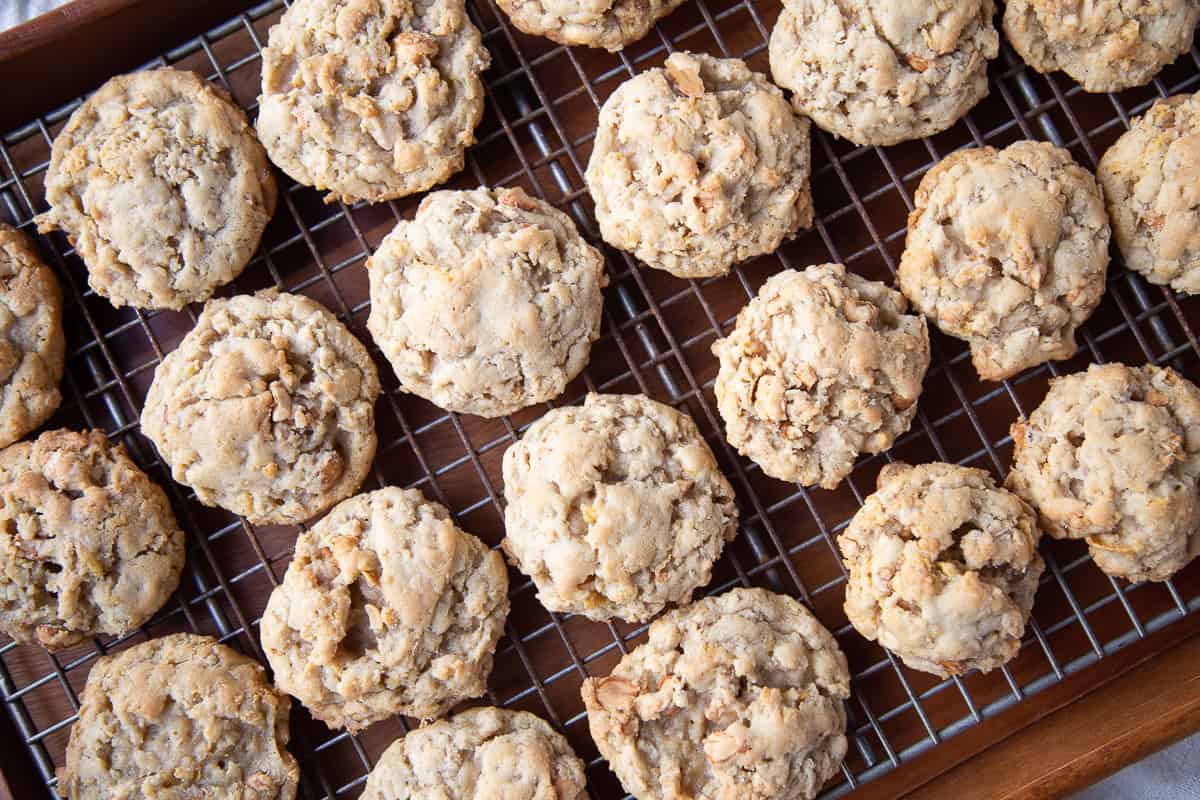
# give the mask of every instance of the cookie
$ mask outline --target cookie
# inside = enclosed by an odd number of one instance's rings
[[[599,335],[605,278],[603,256],[582,239],[571,219],[545,202],[529,197],[522,189],[483,189],[435,192],[424,198],[413,221],[400,221],[367,262],[372,304],[367,326],[399,378],[402,389],[425,398],[447,410],[496,418],[558,396],[586,365],[592,343]]]
[[[439,717],[462,700],[482,695],[509,608],[507,573],[501,556],[475,537],[460,530],[442,505],[428,501],[417,491],[389,487],[346,499],[299,538],[283,582],[271,593],[261,624],[262,644],[279,688],[299,699],[314,717],[333,727],[359,731],[374,722],[401,714],[422,719]]]
[[[850,678],[845,657],[833,637],[799,601],[760,589],[734,589],[718,597],[708,597],[670,613],[650,626],[648,640],[623,658],[608,677],[585,679],[582,689],[591,735],[626,790],[641,800],[689,800],[693,798],[738,798],[742,800],[810,800],[837,771],[847,750],[845,700],[849,695]]]
[[[386,749],[369,775],[361,800],[416,800],[420,798],[445,798],[449,800],[481,800],[513,798],[532,800],[588,800],[583,762],[575,754],[566,740],[542,719],[526,712],[485,707],[467,710],[451,718],[411,731]]]
[[[684,0],[593,0],[587,3],[565,2],[558,0],[497,0],[497,4],[508,16],[516,28],[528,34],[543,36],[563,45],[583,45],[615,52],[644,37],[657,21],[675,10]]]
[[[1110,230],[1100,190],[1092,175],[1073,161],[1067,151],[1044,142],[1020,141],[1000,151],[990,147],[959,150],[938,163],[923,177],[916,194],[898,274],[900,290],[946,334],[969,342],[973,364],[982,379],[1002,380],[1044,362],[1069,358],[1076,353],[1075,331],[1090,315],[1104,294]]]
[[[19,643],[39,643],[52,650],[67,647],[87,637],[127,634],[150,619],[177,587],[185,557],[184,538],[164,492],[131,460],[121,444],[111,444],[102,431],[79,432],[58,430],[44,433],[34,441],[17,443],[0,451],[0,630]]]
[[[62,316],[63,304],[60,286],[52,271],[41,260],[31,241],[23,233],[0,222],[0,447],[6,447],[34,430],[51,417],[62,401],[59,386],[64,370],[65,341]]]
[[[1003,665],[1017,654],[1044,566],[1037,549],[1040,532],[1034,512],[1017,495],[998,487],[986,471],[942,463],[918,465],[891,463],[880,472],[877,491],[869,496],[838,541],[849,576],[844,607],[849,621],[861,635],[895,652],[909,667],[946,678],[975,668],[987,672]]]
[[[1063,70],[1089,92],[1114,92],[1146,84],[1164,67],[1189,49],[1200,14],[1200,3],[1195,0],[1007,0],[1002,26],[1007,38],[1024,61],[1040,74]]]
[[[520,440],[508,448],[503,459],[506,538],[502,545],[516,567],[533,578],[542,605],[552,611],[580,614],[595,620],[646,621],[669,604],[686,602],[695,589],[709,582],[712,566],[727,541],[736,537],[738,516],[733,490],[718,468],[714,456],[690,416],[643,396],[589,394],[583,406],[556,408],[535,422]]]
[[[1133,367],[1112,363],[1054,380],[1042,404],[1027,419],[1013,424],[1014,458],[1007,485],[1036,508],[1045,532],[1057,538],[1085,539],[1096,564],[1108,574],[1134,581],[1164,581],[1200,554],[1200,389],[1170,369],[1153,366]]]
[[[78,720],[71,729],[65,767],[59,770],[57,791],[68,800],[106,800],[141,797],[184,798],[237,798],[241,800],[293,800],[301,771],[288,750],[290,701],[271,687],[261,665],[206,636],[176,634],[143,642],[114,656],[101,657],[92,668],[81,699]]]
[[[647,265],[686,279],[725,274],[734,263],[773,251],[800,228],[811,226],[813,215],[810,181],[809,120],[793,113],[781,91],[737,59],[718,59],[707,55],[676,52],[666,59],[665,67],[647,70],[621,84],[603,105],[585,177],[603,240],[631,253]]]
[[[842,264],[824,264],[801,271],[787,270],[772,276],[739,314],[733,332],[711,346],[720,363],[714,390],[729,442],[773,478],[832,489],[851,471],[858,455],[886,451],[911,425],[930,358],[928,331],[923,317],[907,313],[909,307],[900,293],[847,271]]]
[[[88,268],[89,285],[114,305],[151,309],[180,309],[190,303],[204,301],[243,271],[275,209],[277,189],[265,154],[242,110],[225,94],[191,72],[165,68],[120,75],[108,81],[73,113],[53,144],[49,168],[44,179],[48,211],[37,217],[39,232],[63,231]]]
[[[356,491],[366,476],[375,454],[374,403],[380,392],[378,374],[365,347],[323,306],[305,297],[271,290],[208,302],[193,329],[157,367],[141,415],[142,432],[152,440],[177,481],[194,489],[201,503],[228,509],[258,524],[293,524],[306,520]]]
[[[1130,128],[1103,154],[1096,175],[1103,189],[1115,238],[1126,265],[1156,284],[1168,285],[1181,292],[1200,294],[1200,94],[1176,96],[1157,101],[1146,114],[1133,120]]]
[[[786,0],[769,40],[771,76],[780,87],[790,90],[795,108],[822,128],[859,145],[890,145],[935,134],[952,126],[988,93],[987,64],[999,53],[999,38],[993,24],[994,4],[991,0],[870,0],[855,3],[843,0]]]
[[[463,168],[465,148],[474,143],[474,130],[483,114],[484,88],[480,77],[491,61],[478,30],[468,18],[463,0],[295,0],[269,32],[268,45],[262,52],[262,81],[257,129],[272,161],[297,182],[328,192],[326,200],[379,202],[421,192],[442,182]]]

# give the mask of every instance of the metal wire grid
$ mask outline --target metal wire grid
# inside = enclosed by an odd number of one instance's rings
[[[1039,137],[1070,148],[1090,168],[1097,162],[1096,138],[1113,137],[1155,97],[1199,88],[1200,60],[1195,47],[1181,77],[1157,80],[1148,96],[1133,104],[1111,95],[1111,109],[1093,124],[1076,105],[1088,97],[1027,72],[1007,48],[991,83],[1001,114],[993,121],[979,108],[955,129],[957,138],[935,137],[906,150],[847,147],[818,132],[814,137],[814,187],[820,212],[814,232],[770,258],[736,268],[729,278],[683,283],[642,271],[625,255],[608,250],[611,285],[592,366],[559,403],[577,402],[581,391],[642,391],[692,413],[736,486],[743,513],[741,535],[720,562],[710,592],[753,583],[800,596],[828,624],[851,655],[855,692],[850,704],[852,751],[828,797],[837,797],[1200,607],[1195,580],[1131,586],[1097,577],[1085,553],[1056,545],[1046,553],[1048,568],[1023,653],[996,677],[966,676],[940,682],[903,668],[891,654],[858,640],[838,611],[843,574],[833,545],[884,461],[910,452],[1005,472],[1008,421],[1030,410],[1047,375],[1075,369],[1050,365],[994,387],[974,383],[963,347],[939,337],[916,425],[888,454],[862,460],[840,496],[776,484],[734,453],[722,438],[711,395],[712,361],[704,352],[768,273],[814,262],[814,250],[880,279],[893,273],[913,187],[925,171],[954,147]],[[0,686],[6,707],[49,791],[88,666],[98,655],[161,630],[184,628],[214,634],[261,660],[254,629],[267,591],[277,583],[290,553],[291,532],[264,530],[200,506],[169,474],[138,431],[137,412],[152,370],[180,334],[177,315],[115,311],[85,287],[84,271],[63,240],[43,239],[66,286],[73,327],[61,422],[104,429],[167,488],[190,538],[189,564],[181,591],[143,632],[58,654],[0,645]],[[616,84],[679,47],[745,57],[758,67],[777,5],[766,0],[695,0],[659,26],[649,39],[596,68],[599,56],[519,37],[490,5],[471,8],[495,59],[488,81],[488,117],[469,160],[466,184],[520,184],[572,214],[591,241],[597,239],[581,177],[598,106]],[[541,611],[529,581],[521,576],[512,587],[514,611],[500,646],[488,702],[534,709],[562,730],[586,759],[593,798],[622,795],[590,741],[576,687],[587,674],[602,674],[644,634],[645,626],[598,625]],[[444,413],[398,393],[391,380],[380,409],[380,452],[373,481],[414,486],[450,507],[464,526],[496,542],[502,506],[496,477],[499,455],[537,413],[491,423]],[[401,218],[410,204],[313,209],[312,191],[292,185],[281,194],[284,233],[265,245],[235,289],[251,291],[256,280],[317,296],[360,333],[367,308],[360,270],[378,226]],[[1110,276],[1107,319],[1101,311],[1081,333],[1085,361],[1127,360],[1171,364],[1195,379],[1200,349],[1183,300],[1118,268]],[[200,71],[252,109],[253,87],[266,24],[282,9],[279,1],[261,4],[147,65],[175,64]],[[380,741],[325,730],[298,710],[292,747],[304,768],[304,798],[357,795],[374,758],[403,722]],[[27,231],[38,206],[52,132],[77,106],[77,101],[0,139],[0,191],[6,215]],[[891,203],[901,215],[885,225],[881,208]],[[50,719],[38,707],[47,704],[61,711]]]

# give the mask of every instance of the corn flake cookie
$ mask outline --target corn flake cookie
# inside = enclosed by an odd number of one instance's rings
[[[1047,534],[1058,538],[1085,539],[1097,565],[1108,574],[1134,581],[1165,581],[1200,553],[1200,389],[1169,368],[1108,364],[1054,380],[1042,404],[1027,419],[1013,424],[1014,459],[1007,485],[1036,508]]]
[[[474,143],[474,130],[483,115],[484,91],[481,75],[491,62],[480,33],[468,17],[463,0],[295,0],[272,29],[262,56],[262,83],[257,130],[272,161],[297,182],[327,192],[326,200],[382,202],[430,189],[463,168],[465,148]]]

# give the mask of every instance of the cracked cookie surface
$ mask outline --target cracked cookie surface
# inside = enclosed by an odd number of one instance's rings
[[[463,0],[295,0],[272,29],[263,56],[258,132],[272,161],[297,182],[328,192],[327,200],[382,202],[430,189],[463,168],[465,148],[475,142],[474,131],[482,116],[485,97],[481,75],[491,60],[480,33],[468,17]]]
[[[451,800],[588,800],[584,765],[564,738],[543,720],[527,712],[488,707],[471,709],[411,732],[387,747],[369,776],[362,800],[409,800],[413,798],[447,798]]]
[[[1004,664],[1017,654],[1044,565],[1037,549],[1040,533],[1034,512],[1017,495],[998,487],[986,471],[941,463],[912,466],[896,462],[882,468],[876,492],[869,496],[838,541],[849,574],[845,604],[846,616],[860,634],[895,652],[908,666],[946,678],[975,668],[987,672]]]
[[[1103,154],[1096,175],[1103,189],[1114,234],[1125,263],[1155,284],[1168,285],[1181,292],[1200,294],[1200,94],[1175,96],[1157,101],[1144,115],[1133,120],[1129,129]]]
[[[375,454],[374,403],[380,392],[378,374],[365,347],[323,305],[302,296],[265,290],[256,294],[209,301],[194,327],[156,369],[141,415],[142,432],[152,440],[177,481],[193,488],[202,504],[220,506],[260,524],[291,524],[304,521],[353,493],[365,478]]]
[[[117,654],[100,658],[91,669],[82,695],[78,721],[72,726],[64,767],[59,770],[58,791],[70,800],[111,800],[115,798],[221,798],[225,800],[294,800],[301,771],[288,751],[290,700],[272,688],[261,665],[207,636],[176,634],[146,641]]]
[[[261,626],[262,643],[279,688],[297,697],[314,716],[333,727],[358,731],[379,720],[402,714],[422,719],[440,717],[461,700],[482,695],[509,607],[507,574],[501,555],[457,527],[444,506],[428,501],[417,491],[390,487],[359,495],[343,502],[297,540],[295,553],[282,583],[271,593]]]
[[[61,288],[53,272],[42,261],[29,238],[10,226],[0,223],[0,447],[6,447],[34,430],[51,417],[61,402],[60,383],[64,368],[65,338],[63,328],[63,306]]]
[[[1131,580],[1165,580],[1200,554],[1200,389],[1170,369],[1153,366],[1133,367],[1115,363],[1092,366],[1086,371],[1053,380],[1043,403],[1025,420],[1013,424],[1014,460],[1007,485],[1037,509],[1046,533],[1059,538],[1085,539],[1097,565],[1106,573]]]
[[[714,390],[729,442],[777,479],[834,489],[851,470],[859,454],[885,451],[911,424],[931,356],[925,319],[909,312],[904,296],[881,283],[865,280],[837,264],[824,264],[799,271],[789,270],[773,275],[739,314],[733,331],[712,348],[720,363]]]
[[[569,0],[497,0],[497,4],[509,17],[519,30],[532,35],[540,35],[562,44],[603,48],[615,52],[644,37],[655,23],[675,10],[684,0]]]
[[[734,263],[774,251],[799,228],[811,226],[809,121],[793,112],[779,89],[737,59],[718,59],[707,55],[678,52],[667,58],[664,68],[652,68],[626,81],[606,100],[600,112],[597,134],[584,179],[595,202],[595,215],[605,242],[635,255],[647,265],[686,279],[726,274]]]
[[[603,256],[583,240],[570,218],[545,202],[529,197],[522,189],[484,189],[433,192],[423,200],[413,221],[400,221],[367,262],[372,304],[367,327],[391,364],[403,388],[449,410],[489,417],[502,416],[558,396],[587,364],[592,343],[599,337],[605,277]]]
[[[62,230],[87,266],[89,285],[115,306],[178,310],[193,302],[202,302],[243,271],[276,207],[276,185],[265,154],[242,110],[225,94],[190,72],[164,68],[122,75],[109,80],[74,113],[54,141],[45,186],[49,210],[37,217],[38,231]]]
[[[687,602],[695,589],[709,582],[712,564],[737,532],[737,514],[732,487],[721,473],[711,451],[690,417],[644,396],[589,394],[584,405],[553,409],[536,422],[503,456],[506,536],[503,547],[518,568],[533,578],[541,603],[550,610],[582,614],[597,621],[617,617],[633,621],[645,621],[672,603]]]
[[[692,798],[738,798],[742,800],[811,800],[838,769],[847,751],[845,700],[849,695],[850,678],[845,657],[831,634],[797,600],[760,589],[735,589],[716,597],[708,597],[666,615],[650,626],[648,640],[622,659],[607,678],[588,678],[581,687],[592,737],[626,789],[641,800],[688,800]]]
[[[69,646],[89,636],[127,634],[150,619],[176,589],[184,562],[184,538],[163,490],[135,465],[121,444],[111,444],[102,431],[81,432],[58,430],[45,432],[34,441],[14,444],[0,452],[0,629],[20,643],[38,642],[51,650]]]
[[[1005,5],[1003,28],[1007,38],[1024,61],[1041,74],[1062,70],[1090,92],[1115,92],[1148,83],[1159,71],[1189,49],[1200,14],[1200,2],[1196,0],[1008,0]]]
[[[1070,358],[1077,350],[1074,332],[1090,315],[1104,294],[1110,229],[1099,186],[1092,175],[1074,162],[1067,151],[1044,142],[1020,141],[1002,150],[986,147],[957,151],[938,163],[922,178],[908,222],[908,234],[898,273],[900,290],[945,333],[970,343],[973,366],[984,380],[1002,380],[1046,361]]]
[[[778,85],[793,92],[792,100],[799,112],[811,118],[820,127],[859,145],[888,145],[932,135],[950,127],[988,94],[987,65],[999,53],[999,38],[992,21],[994,6],[993,0],[855,0],[787,0],[771,35],[769,49],[772,76]]]

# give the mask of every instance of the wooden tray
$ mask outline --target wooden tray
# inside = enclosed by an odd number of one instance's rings
[[[555,404],[577,403],[585,391],[645,392],[693,414],[739,493],[743,530],[718,564],[710,592],[753,583],[802,597],[837,635],[854,668],[850,756],[825,796],[1050,797],[1082,786],[1200,725],[1199,561],[1165,585],[1130,585],[1104,578],[1077,545],[1046,541],[1047,570],[1021,654],[1004,671],[943,682],[907,668],[848,628],[841,607],[844,577],[833,543],[887,460],[949,460],[1004,473],[1010,457],[1009,424],[1040,401],[1049,377],[1108,360],[1167,364],[1200,380],[1200,301],[1154,288],[1114,263],[1105,300],[1081,334],[1081,354],[1069,362],[1030,371],[1005,384],[978,383],[960,342],[934,334],[934,360],[913,428],[888,455],[864,459],[839,491],[806,491],[765,477],[723,442],[710,388],[716,367],[708,349],[753,291],[779,269],[838,259],[869,278],[892,280],[915,187],[930,165],[957,147],[1038,138],[1063,143],[1087,167],[1157,96],[1200,89],[1200,62],[1195,49],[1148,87],[1116,95],[1086,95],[1060,75],[1048,79],[1025,70],[1007,46],[991,68],[992,92],[964,121],[940,136],[891,148],[856,148],[817,132],[813,146],[817,226],[772,256],[743,265],[725,278],[690,283],[638,267],[621,253],[606,249],[610,277],[603,333],[588,369]],[[59,235],[37,240],[67,288],[69,346],[64,408],[50,425],[102,428],[126,443],[151,475],[167,487],[190,542],[188,570],[177,596],[144,630],[121,641],[95,641],[52,656],[38,648],[0,645],[0,779],[0,797],[49,797],[80,693],[96,655],[184,628],[210,633],[259,658],[256,626],[267,596],[287,566],[295,528],[257,528],[199,503],[172,481],[135,423],[154,365],[193,325],[196,311],[151,314],[113,308],[86,288],[86,271]],[[172,2],[170,17],[158,0],[84,0],[0,37],[0,217],[32,232],[31,216],[44,208],[41,184],[51,141],[78,99],[117,71],[167,63],[198,71],[252,110],[258,88],[258,51],[283,4],[224,0]],[[681,48],[740,56],[766,72],[765,40],[779,10],[777,0],[690,0],[648,37],[619,55],[567,48],[516,33],[487,0],[468,0],[493,56],[486,113],[466,170],[448,185],[519,184],[573,214],[591,240],[597,237],[582,179],[599,104],[623,80]],[[454,509],[462,525],[494,545],[502,538],[500,459],[505,447],[544,407],[496,421],[447,414],[396,389],[396,380],[374,350],[388,391],[377,407],[381,447],[368,489],[385,482],[414,486]],[[595,800],[624,796],[589,739],[578,688],[585,675],[602,675],[644,636],[644,628],[549,615],[538,605],[528,581],[513,573],[512,614],[486,700],[539,713],[562,729],[585,761]],[[335,311],[366,341],[367,296],[363,260],[399,217],[411,216],[417,199],[373,206],[324,205],[315,191],[285,182],[281,206],[254,261],[226,294],[275,285],[314,296]],[[296,707],[292,749],[304,767],[303,797],[355,797],[374,758],[406,728],[403,720],[381,723],[360,736],[332,733]]]

